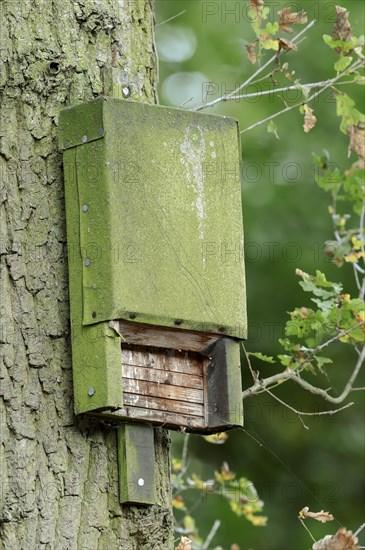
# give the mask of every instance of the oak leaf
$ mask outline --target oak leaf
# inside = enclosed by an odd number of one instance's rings
[[[282,10],[278,12],[279,18],[279,26],[281,30],[289,34],[293,32],[291,25],[299,24],[303,24],[307,22],[308,18],[306,12],[302,11],[303,12],[295,12],[291,13],[291,7],[287,7]]]
[[[280,38],[277,39],[279,44],[279,49],[282,50],[288,51],[291,50],[297,50],[297,46],[292,42],[286,39],[278,37]]]
[[[248,44],[250,45],[246,45],[247,56],[249,60],[252,64],[256,64],[257,60],[257,56],[254,48],[254,44]]]
[[[336,21],[333,28],[332,35],[333,40],[340,40],[346,42],[348,42],[352,40],[351,28],[348,17],[349,13],[347,9],[337,5],[336,8]],[[339,47],[335,49],[337,53],[341,53],[342,49],[343,48]]]
[[[340,528],[334,536],[328,535],[313,544],[312,550],[358,550],[359,548],[357,545],[358,539],[353,535],[351,531],[346,531],[346,528]]]
[[[350,137],[349,150],[349,157],[352,150],[357,154],[360,158],[365,160],[365,126],[361,122],[356,125],[352,125],[347,127],[347,131]]]
[[[305,104],[304,107],[304,123],[303,128],[304,126],[304,131],[307,133],[312,129],[315,127],[317,120],[316,116],[313,113],[313,109],[310,108],[309,105]]]

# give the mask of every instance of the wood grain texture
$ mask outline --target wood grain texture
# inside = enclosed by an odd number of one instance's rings
[[[173,386],[169,384],[162,384],[133,379],[123,378],[123,387],[125,392],[154,397],[158,397],[166,399],[191,402],[203,404],[204,398],[203,389],[200,390],[178,386]]]
[[[221,335],[209,333],[162,327],[135,322],[131,322],[123,320],[112,321],[112,323],[127,344],[131,344],[164,348],[170,348],[178,350],[194,351],[202,353],[222,336]]]

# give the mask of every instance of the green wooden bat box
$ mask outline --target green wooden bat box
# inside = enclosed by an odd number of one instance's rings
[[[60,143],[64,158],[75,412],[105,415],[115,419],[144,422],[208,434],[242,424],[241,383],[239,341],[246,337],[246,313],[240,175],[240,149],[238,125],[234,119],[110,98],[99,98],[62,111],[59,122]]]

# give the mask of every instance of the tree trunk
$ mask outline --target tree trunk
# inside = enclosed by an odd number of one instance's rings
[[[157,505],[146,507],[122,507],[118,500],[118,483],[116,434],[113,428],[87,419],[79,420],[73,416],[67,264],[62,156],[58,149],[57,134],[58,113],[63,108],[104,94],[122,98],[127,86],[132,90],[131,99],[156,102],[156,59],[153,36],[153,6],[144,0],[0,0],[0,96],[1,108],[0,145],[1,215],[1,264],[2,320],[0,336],[4,351],[0,374],[1,392],[1,467],[0,507],[1,549],[12,550],[115,550],[171,550],[173,543],[169,474],[169,439],[165,430],[156,430]]]

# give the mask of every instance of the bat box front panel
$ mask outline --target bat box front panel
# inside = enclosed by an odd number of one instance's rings
[[[118,318],[156,325],[220,333],[239,338],[246,337],[246,314],[240,174],[240,148],[237,121],[228,118],[107,98],[67,109],[61,115],[63,147],[76,148],[76,160],[78,203],[66,206],[78,210],[78,226],[73,228],[80,233],[80,249],[83,285],[83,324],[87,325]],[[92,128],[93,119],[100,128]],[[74,135],[77,123],[79,136]]]

